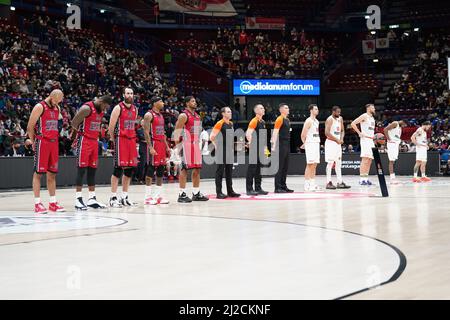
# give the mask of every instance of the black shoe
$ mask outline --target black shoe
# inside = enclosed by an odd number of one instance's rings
[[[338,183],[337,185],[337,189],[347,189],[351,188],[351,187],[347,185],[343,182],[342,183]]]
[[[331,181],[327,183],[329,184],[326,185],[326,189],[331,189],[332,190],[336,189],[336,185],[335,187]]]
[[[259,195],[257,191],[253,190],[250,190],[245,193],[249,196],[255,196]]]
[[[255,191],[258,193],[256,194],[261,195],[266,195],[270,192],[265,191],[261,189]]]
[[[292,193],[295,191],[286,187],[281,188],[286,191],[288,193]]]
[[[241,196],[241,194],[239,194],[233,191],[229,192],[228,193],[228,197],[233,198],[237,198]]]
[[[184,192],[180,194],[178,198],[178,202],[181,203],[191,203],[192,201],[192,199],[187,196],[185,192]]]
[[[197,194],[193,194],[192,201],[207,201],[210,199],[199,192]]]
[[[217,192],[217,197],[215,198],[220,199],[225,199],[229,197],[227,195],[222,193],[223,192],[219,192],[218,194]]]
[[[288,193],[287,190],[283,189],[275,189],[275,191],[273,192],[278,193]]]

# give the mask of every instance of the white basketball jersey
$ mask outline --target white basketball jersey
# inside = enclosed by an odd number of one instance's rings
[[[340,118],[336,119],[332,116],[329,117],[332,119],[332,124],[330,130],[330,134],[337,139],[340,140],[341,136],[341,123]]]
[[[319,126],[319,121],[316,119],[315,118],[311,126],[308,131],[306,141],[308,143],[312,143],[310,142],[316,143],[320,143]]]
[[[422,145],[428,145],[428,142],[427,133],[420,127],[416,130],[417,134],[416,136],[417,144]]]
[[[361,122],[361,130],[364,135],[368,137],[373,138],[374,137],[375,127],[375,120],[373,116],[369,116],[365,121]]]
[[[402,130],[399,124],[397,127],[390,130],[388,132],[389,137],[392,142],[400,143],[401,142],[401,138]]]

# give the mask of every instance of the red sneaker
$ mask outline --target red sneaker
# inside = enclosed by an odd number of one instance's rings
[[[431,182],[431,179],[427,177],[422,177],[421,180],[423,182]]]
[[[59,205],[58,202],[54,202],[56,203],[50,203],[49,206],[49,210],[55,212],[64,212],[66,211],[65,208]]]
[[[421,183],[422,182],[421,179],[417,178],[413,178],[412,181],[414,183]]]
[[[37,203],[39,204],[35,204],[35,207],[34,212],[37,214],[46,214],[48,212],[46,208],[42,203]]]

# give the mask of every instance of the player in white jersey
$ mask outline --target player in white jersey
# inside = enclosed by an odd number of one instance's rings
[[[357,132],[360,138],[360,150],[361,161],[360,170],[360,185],[372,185],[368,178],[372,161],[373,159],[373,154],[372,150],[375,146],[373,141],[374,137],[375,125],[375,121],[374,117],[375,113],[375,106],[372,104],[366,104],[366,112],[360,116],[351,123],[352,128]],[[361,129],[360,131],[356,125],[360,124]]]
[[[322,189],[315,185],[315,178],[317,165],[320,163],[320,143],[319,126],[319,122],[316,118],[319,113],[319,110],[316,104],[312,104],[309,106],[310,116],[305,122],[301,134],[301,138],[304,144],[306,156],[305,183],[305,191],[318,191]]]
[[[332,115],[328,117],[325,123],[325,133],[326,137],[325,146],[325,159],[327,163],[326,173],[327,177],[327,182],[326,189],[346,189],[351,188],[343,182],[341,169],[342,163],[342,145],[344,141],[345,130],[344,126],[343,119],[340,115],[342,109],[338,106],[333,106],[332,111]],[[337,184],[335,187],[331,180],[333,165],[335,166],[335,170],[337,177]]]
[[[427,132],[432,128],[430,121],[425,121],[416,131],[411,137],[412,142],[416,145],[416,162],[414,168],[414,175],[413,182],[419,183],[422,182],[429,182],[432,180],[426,176],[427,151],[429,150],[428,143]],[[421,172],[421,179],[418,178],[419,167]]]
[[[402,128],[406,126],[406,122],[402,120],[398,121],[394,121],[387,126],[384,130],[384,134],[386,138],[387,142],[387,150],[389,161],[390,184],[398,184],[395,174],[394,165],[396,160],[398,159],[400,143],[401,143]]]

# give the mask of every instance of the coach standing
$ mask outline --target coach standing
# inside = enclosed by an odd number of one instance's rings
[[[233,123],[231,122],[232,112],[229,107],[224,107],[221,109],[222,119],[217,122],[212,131],[210,138],[215,147],[217,163],[217,168],[215,176],[216,192],[218,199],[224,199],[228,197],[235,198],[241,196],[233,191],[232,182],[232,176],[234,153],[234,141],[227,141],[230,139],[234,139],[234,132]],[[222,183],[224,172],[225,172],[227,191],[227,195],[223,194],[222,189]]]
[[[290,122],[288,118],[289,112],[289,106],[283,103],[279,105],[280,116],[276,119],[272,135],[271,142],[272,147],[271,147],[273,154],[275,151],[275,157],[278,156],[278,160],[279,164],[277,173],[275,176],[275,193],[290,193],[294,190],[289,189],[286,184],[286,180],[288,171],[290,148]],[[276,152],[277,141],[279,141],[279,149],[277,153]]]

